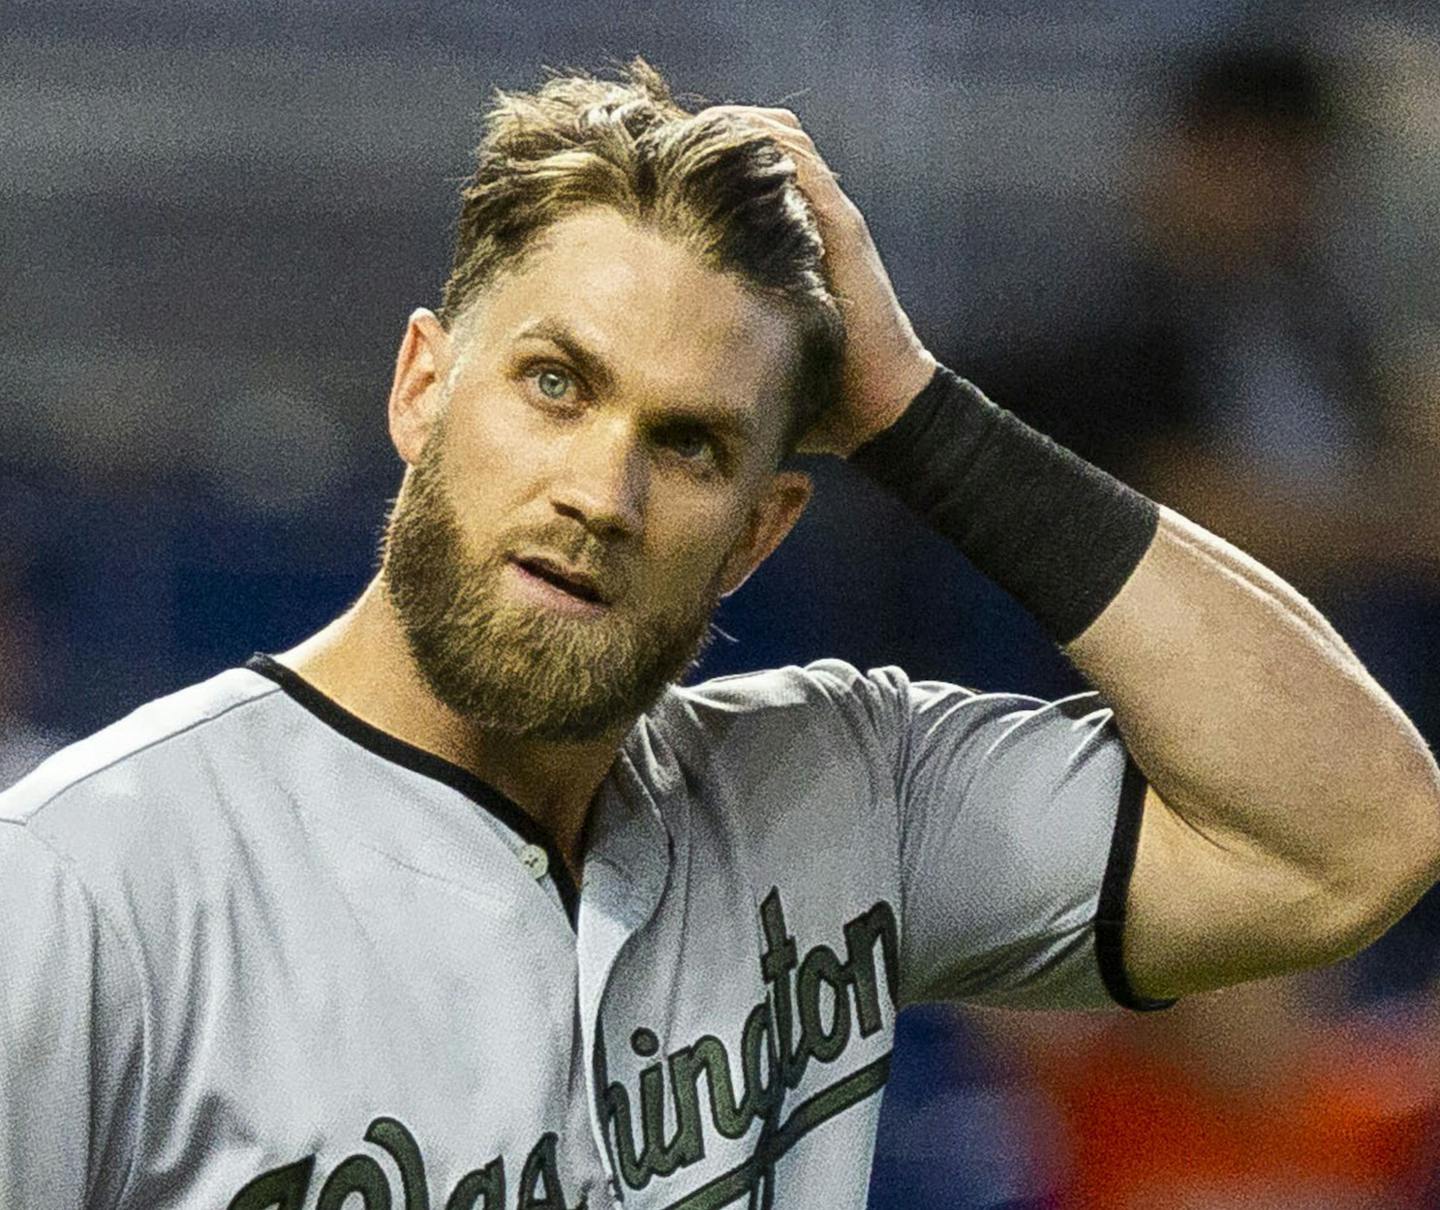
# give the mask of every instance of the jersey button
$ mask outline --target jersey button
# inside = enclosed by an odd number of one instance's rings
[[[533,844],[526,844],[519,852],[519,858],[522,864],[536,881],[542,878],[548,873],[549,859],[544,847]]]

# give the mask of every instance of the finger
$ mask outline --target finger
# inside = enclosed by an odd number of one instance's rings
[[[753,106],[724,105],[711,107],[703,111],[697,116],[706,117],[718,116],[746,121],[763,128],[774,137],[787,133],[798,136],[806,143],[813,146],[813,142],[796,115],[788,109],[770,108]]]
[[[701,116],[712,115],[742,120],[761,127],[770,138],[796,162],[798,183],[813,203],[823,210],[844,209],[845,198],[825,195],[840,194],[838,177],[821,156],[812,139],[800,124],[797,116],[790,110],[781,108],[734,105],[722,105],[703,110]]]
[[[800,138],[782,133],[776,133],[772,137],[781,148],[807,163],[823,168],[829,173],[829,167],[809,137]]]
[[[711,106],[701,112],[699,116],[722,115],[733,117],[751,117],[774,122],[797,129],[802,128],[799,118],[793,111],[783,108],[732,104]]]
[[[794,112],[786,108],[756,107],[759,113],[770,119],[797,130],[803,130],[800,120]]]
[[[839,191],[839,178],[811,143],[776,135],[775,141],[795,162],[798,181],[807,194],[813,191]]]

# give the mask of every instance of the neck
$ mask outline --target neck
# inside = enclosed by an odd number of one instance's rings
[[[451,711],[429,689],[411,657],[400,626],[378,577],[351,609],[314,636],[276,658],[342,707],[379,729],[468,770],[510,798],[551,836],[578,882],[584,824],[594,795],[613,763],[628,723],[599,740],[580,742],[539,741],[497,733]]]

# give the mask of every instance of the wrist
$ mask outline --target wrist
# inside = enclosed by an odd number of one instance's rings
[[[853,389],[862,397],[867,394],[874,401],[865,410],[867,423],[864,429],[857,431],[845,452],[847,458],[860,447],[894,426],[933,380],[940,364],[925,348],[912,338],[911,346],[887,363],[883,371],[870,370],[867,374],[868,383],[857,383]]]
[[[1027,426],[949,370],[941,367],[892,425],[852,453],[851,461],[864,473],[914,509],[930,526],[951,540],[977,568],[1009,592],[1034,615],[1061,646],[1083,632],[1121,588],[1153,540],[1159,511],[1152,501]]]
[[[898,362],[890,377],[894,385],[894,398],[896,403],[890,423],[898,419],[910,405],[932,381],[940,367],[938,360],[917,341],[912,341],[912,347],[904,358]]]

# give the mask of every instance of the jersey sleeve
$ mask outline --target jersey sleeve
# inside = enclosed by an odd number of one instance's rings
[[[61,857],[19,823],[0,820],[0,1068],[0,1206],[44,1206],[62,1210],[96,1210],[116,1204],[127,1174],[135,1103],[142,1078],[143,1015],[137,974],[114,931]]]
[[[1118,1003],[1138,1010],[1165,1006],[1136,996],[1125,978],[1121,949],[1125,902],[1138,836],[1145,781],[1124,746],[1110,710],[1094,692],[1048,702],[1016,694],[982,694],[942,682],[911,682],[900,669],[884,668],[854,678],[849,687],[893,759],[901,889],[901,998],[904,1003],[948,999],[1024,1008],[1086,1008]]]

